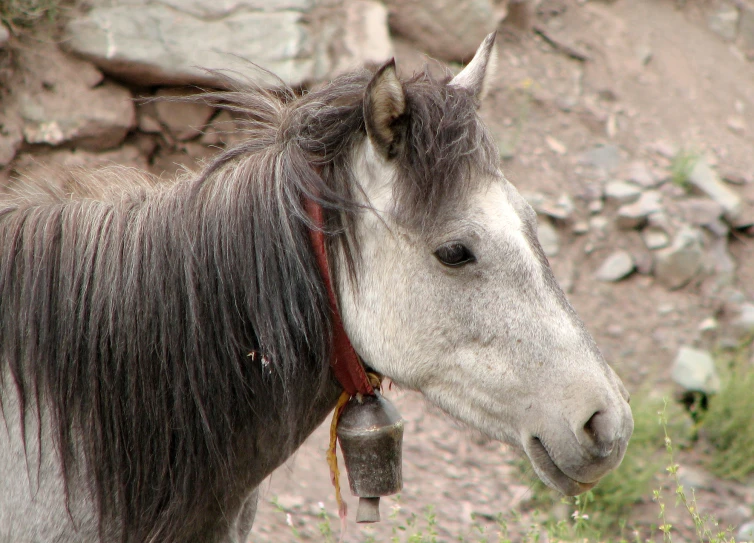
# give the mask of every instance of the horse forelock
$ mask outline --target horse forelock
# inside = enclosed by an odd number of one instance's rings
[[[352,152],[365,137],[362,98],[372,72],[362,71],[340,77],[327,86],[297,98],[290,92],[249,88],[199,95],[194,99],[225,107],[245,118],[243,129],[249,138],[219,155],[201,172],[168,185],[156,184],[146,177],[115,168],[88,179],[77,173],[58,190],[41,190],[42,184],[27,182],[21,195],[0,202],[0,382],[3,395],[14,389],[25,409],[48,410],[65,474],[79,469],[79,452],[91,477],[91,490],[102,520],[116,523],[124,540],[179,540],[193,528],[208,500],[242,484],[234,480],[236,467],[244,462],[237,436],[269,433],[269,428],[291,428],[288,440],[276,446],[286,455],[302,440],[295,429],[310,416],[306,407],[329,386],[330,312],[306,231],[312,226],[302,204],[305,197],[319,200],[327,210],[327,230],[343,241],[354,213]],[[407,104],[403,145],[397,157],[396,212],[408,225],[424,228],[474,185],[474,171],[494,168],[498,162],[494,146],[478,120],[472,96],[422,73],[404,82]],[[243,442],[253,456],[264,439],[258,437]]]

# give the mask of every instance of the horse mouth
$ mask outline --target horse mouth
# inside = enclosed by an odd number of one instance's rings
[[[581,482],[570,477],[563,472],[556,464],[546,447],[538,437],[532,437],[528,442],[524,449],[535,471],[539,477],[545,484],[567,496],[575,496],[587,491],[594,487],[598,481],[587,483]]]

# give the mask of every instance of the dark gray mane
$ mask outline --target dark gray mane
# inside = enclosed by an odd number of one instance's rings
[[[0,205],[0,379],[10,379],[23,408],[39,415],[43,405],[56,431],[54,439],[67,479],[78,467],[81,453],[92,476],[91,490],[103,522],[129,541],[182,541],[192,533],[191,521],[214,498],[219,504],[226,489],[248,483],[235,480],[234,471],[244,454],[257,459],[256,440],[245,437],[273,427],[290,429],[289,443],[279,453],[288,456],[301,439],[295,428],[308,417],[311,404],[330,386],[330,319],[325,290],[310,247],[304,197],[319,199],[326,209],[328,234],[341,240],[354,214],[351,151],[365,138],[362,99],[372,72],[365,71],[340,77],[324,88],[297,98],[290,90],[266,91],[255,88],[204,94],[198,99],[246,115],[247,141],[218,155],[203,172],[168,185],[141,184],[122,172],[104,173],[96,180],[105,188],[29,194]],[[403,141],[395,158],[399,171],[396,213],[408,227],[426,228],[470,187],[473,170],[489,170],[497,164],[495,147],[478,121],[473,96],[422,73],[405,82],[407,113],[399,120]],[[26,432],[25,441],[42,438]],[[10,400],[0,396],[0,408]]]

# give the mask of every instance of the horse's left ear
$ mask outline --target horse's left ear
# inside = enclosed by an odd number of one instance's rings
[[[406,101],[403,87],[396,74],[395,61],[392,59],[379,68],[366,88],[363,107],[367,133],[373,145],[385,158],[392,158],[396,153],[401,141],[401,125],[399,121],[406,109]]]
[[[494,74],[497,55],[494,45],[496,35],[496,31],[487,36],[478,49],[473,58],[466,67],[449,82],[449,85],[467,89],[480,101],[485,95],[488,89],[489,83]]]

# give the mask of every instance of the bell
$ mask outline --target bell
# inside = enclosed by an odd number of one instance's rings
[[[402,442],[404,422],[393,405],[381,395],[378,390],[374,395],[355,396],[351,398],[344,408],[338,422],[337,431],[352,493],[360,498],[356,519],[356,523],[368,523],[380,521],[379,504],[379,497],[394,494],[402,490]]]

